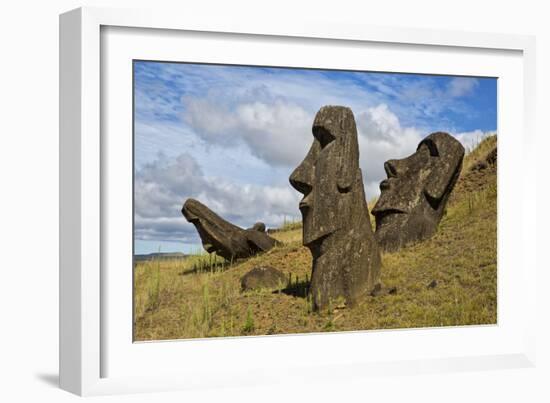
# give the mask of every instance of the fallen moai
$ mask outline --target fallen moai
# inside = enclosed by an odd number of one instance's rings
[[[279,242],[260,229],[262,228],[247,229],[243,229],[223,219],[203,204],[194,199],[187,199],[182,208],[182,213],[188,221],[194,225],[198,232],[205,250],[210,253],[214,252],[218,255],[228,260],[251,257],[259,252],[264,252],[270,250]]]

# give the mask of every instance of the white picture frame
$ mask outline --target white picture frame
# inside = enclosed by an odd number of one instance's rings
[[[529,36],[373,27],[310,21],[284,21],[212,20],[160,11],[82,8],[60,15],[60,384],[62,388],[80,395],[146,392],[164,390],[290,382],[298,378],[331,381],[383,373],[392,375],[425,372],[527,367],[535,363],[535,241],[535,212],[524,199],[515,204],[522,219],[506,225],[504,234],[500,224],[506,222],[506,197],[506,182],[519,179],[524,189],[536,190],[536,175],[506,170],[507,150],[515,149],[519,153],[514,158],[521,163],[530,160],[534,154],[535,41]],[[125,224],[102,211],[109,199],[107,181],[117,168],[107,162],[105,147],[128,147],[101,136],[110,129],[103,95],[110,92],[112,81],[102,80],[105,53],[102,32],[109,27],[130,31],[140,29],[172,33],[166,41],[166,49],[178,38],[176,33],[192,32],[195,37],[216,33],[217,38],[236,36],[282,44],[294,42],[306,47],[312,41],[324,41],[336,51],[347,44],[357,45],[374,44],[380,48],[395,46],[399,49],[410,47],[427,54],[426,61],[437,62],[430,51],[451,53],[462,50],[481,55],[511,52],[509,83],[522,109],[502,125],[504,129],[514,126],[522,135],[499,137],[499,166],[499,276],[502,253],[509,253],[519,270],[499,277],[499,326],[474,329],[433,329],[271,337],[255,337],[158,343],[133,344],[127,336],[116,338],[126,330],[114,327],[116,314],[109,296],[124,279],[111,278],[107,272],[109,245],[105,244],[104,227],[124,228]],[[321,342],[329,352],[340,346],[402,344],[405,337],[420,349],[416,356],[396,347],[393,356],[376,356],[373,351],[355,354],[349,349],[317,359],[313,353]],[[294,349],[305,352],[309,362],[276,361],[281,349]],[[463,349],[432,345],[432,354],[421,349],[438,338],[463,342]],[[159,371],[134,371],[136,356],[148,369],[157,364]],[[242,359],[243,355],[274,357],[264,362]],[[501,104],[499,108],[499,130],[502,108],[511,112],[518,104]],[[487,348],[496,337],[504,341],[491,349]],[[111,370],[107,363],[117,361],[117,370]],[[187,357],[187,363],[174,358],[176,354]],[[121,88],[113,91],[116,96],[127,90]],[[109,106],[120,107],[109,98]],[[414,72],[423,72],[420,64]],[[517,249],[502,248],[514,244]],[[223,366],[224,357],[231,365]],[[509,320],[505,315],[513,311]]]

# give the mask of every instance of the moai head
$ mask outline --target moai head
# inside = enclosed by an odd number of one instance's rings
[[[464,147],[454,138],[447,133],[437,132],[429,135],[420,142],[415,153],[403,159],[386,161],[384,167],[388,178],[380,183],[381,195],[372,211],[376,219],[376,227],[375,236],[380,246],[384,249],[390,251],[396,250],[408,243],[425,239],[431,236],[435,232],[443,214],[447,200],[460,174],[464,153]]]
[[[338,106],[325,106],[319,110],[314,120],[312,129],[314,140],[306,157],[290,176],[290,184],[304,196],[299,206],[303,219],[303,241],[306,246],[332,233],[346,225],[349,220],[345,217],[349,212],[348,200],[345,196],[361,175],[359,167],[359,152],[357,134],[354,117],[350,108]]]
[[[194,225],[198,232],[205,250],[209,253],[215,252],[226,259],[230,259],[234,253],[232,249],[232,234],[241,232],[239,228],[224,220],[203,204],[194,199],[187,199],[182,208],[182,213],[187,220]]]

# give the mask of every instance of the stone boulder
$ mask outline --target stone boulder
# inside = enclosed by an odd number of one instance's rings
[[[477,161],[471,166],[470,170],[473,171],[480,171],[485,169],[489,167],[490,166],[496,166],[497,162],[497,148],[496,146],[490,150],[483,158]]]
[[[241,288],[244,291],[264,289],[276,289],[284,287],[287,281],[286,276],[281,271],[270,266],[260,266],[254,268],[240,278]]]

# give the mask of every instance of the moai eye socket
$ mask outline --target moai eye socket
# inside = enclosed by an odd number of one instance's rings
[[[320,126],[314,126],[312,131],[314,136],[319,142],[321,146],[321,148],[324,148],[333,141],[335,140],[335,137],[327,130],[324,127]]]
[[[418,149],[419,151],[422,147],[426,147],[429,151],[431,156],[437,157],[439,156],[439,152],[435,143],[430,139],[425,139],[427,140],[422,141],[419,146]]]

